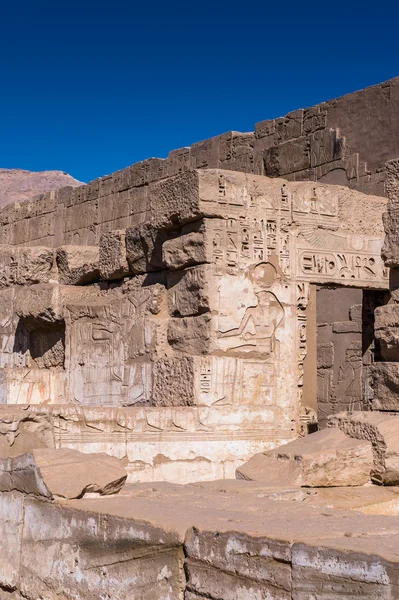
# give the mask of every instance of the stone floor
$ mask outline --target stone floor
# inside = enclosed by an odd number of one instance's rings
[[[0,493],[0,598],[43,600],[58,598],[63,599],[208,600],[339,600],[348,598],[393,600],[399,598],[399,520],[396,516],[399,503],[399,489],[370,486],[355,488],[324,488],[272,487],[263,484],[235,479],[186,485],[155,483],[126,485],[118,495],[51,502],[18,493]]]

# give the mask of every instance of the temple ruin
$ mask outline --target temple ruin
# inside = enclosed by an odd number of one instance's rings
[[[151,159],[76,188],[68,187],[0,209],[0,546],[4,561],[0,569],[0,599],[216,600],[261,599],[283,600],[390,599],[399,598],[398,541],[399,487],[399,373],[399,236],[399,78],[256,126],[253,133],[231,132],[170,153],[167,159]]]

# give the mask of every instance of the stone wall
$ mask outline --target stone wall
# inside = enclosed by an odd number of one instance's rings
[[[375,410],[394,411],[399,411],[399,234],[399,159],[387,162],[387,190],[389,198],[388,209],[384,216],[384,223],[386,235],[382,251],[382,256],[390,270],[390,298],[387,304],[376,309],[375,314],[375,334],[381,346],[382,361],[373,367],[375,394],[373,405]]]
[[[385,196],[385,162],[399,156],[398,120],[399,92],[399,78],[307,109],[298,110],[282,118],[258,123],[254,133],[231,132],[197,143],[190,147],[172,151],[166,159],[149,159],[75,189],[66,187],[56,192],[51,192],[34,200],[8,206],[0,212],[0,244],[57,246],[65,244],[88,245],[97,243],[104,232],[136,225],[142,221],[155,183],[188,170],[202,168],[219,168],[275,177],[281,176],[291,180],[309,180],[344,185],[371,194]]]

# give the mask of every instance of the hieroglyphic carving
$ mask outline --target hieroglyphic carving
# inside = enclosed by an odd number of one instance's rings
[[[325,281],[347,284],[356,281],[357,284],[374,282],[379,287],[385,287],[388,276],[388,272],[383,263],[380,256],[381,248],[381,239],[369,236],[361,236],[351,235],[345,232],[334,232],[307,226],[300,229],[297,241],[297,277],[317,283]]]

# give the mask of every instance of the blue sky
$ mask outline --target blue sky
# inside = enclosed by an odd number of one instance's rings
[[[0,49],[1,64],[0,79],[0,167],[35,170],[56,169],[66,171],[82,181],[88,181],[152,156],[165,157],[169,151],[230,130],[250,131],[258,121],[283,115],[294,109],[311,105],[399,75],[398,3],[390,0],[382,3],[361,3],[356,0],[329,2],[271,2],[255,0],[251,2],[158,2],[61,0],[4,0],[1,4]]]

